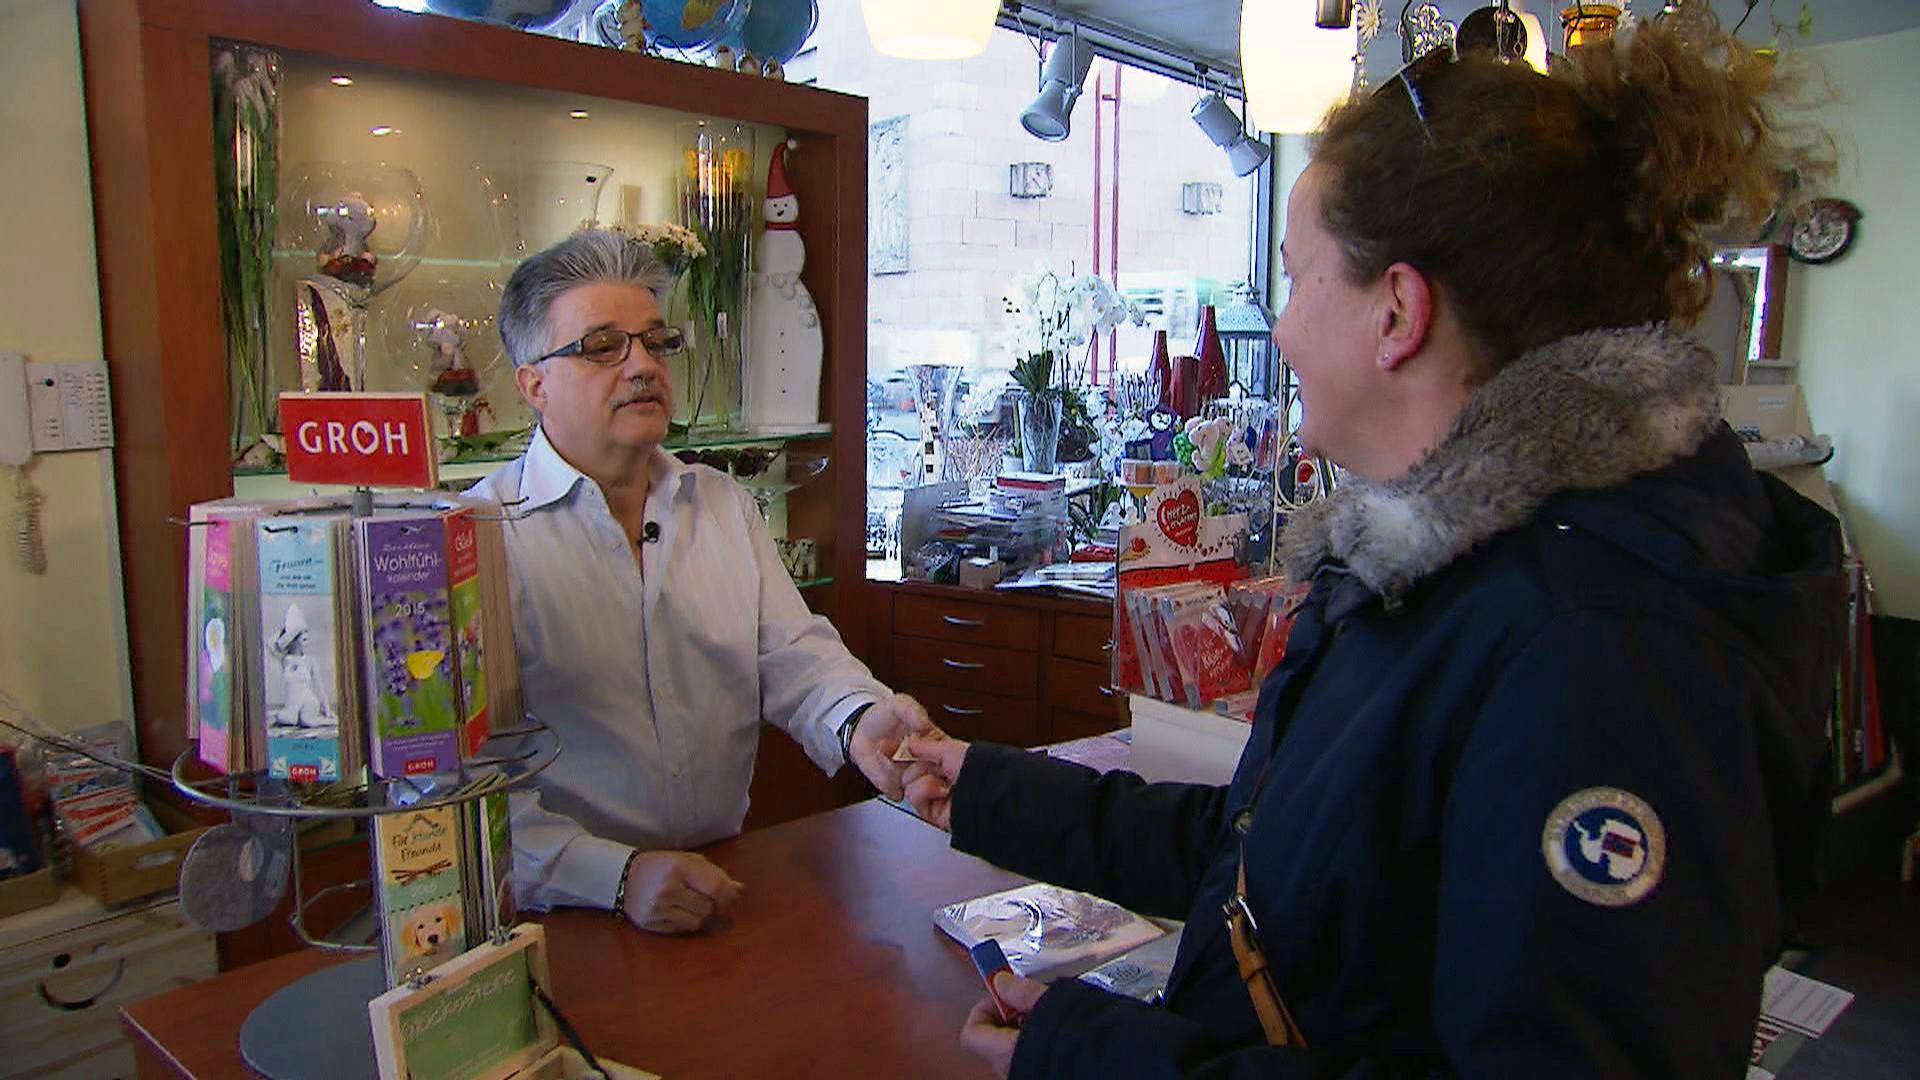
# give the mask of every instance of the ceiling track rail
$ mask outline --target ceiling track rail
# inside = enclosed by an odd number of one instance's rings
[[[1090,16],[1057,3],[1004,0],[997,21],[998,26],[1053,41],[1068,22],[1080,28],[1082,38],[1098,54],[1189,84],[1203,85],[1228,97],[1244,99],[1244,89],[1238,66],[1188,56],[1103,19]]]

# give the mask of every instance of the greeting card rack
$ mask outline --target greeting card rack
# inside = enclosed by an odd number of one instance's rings
[[[474,756],[462,756],[455,769],[425,776],[377,777],[371,765],[376,760],[375,725],[369,722],[362,733],[366,746],[366,779],[323,786],[294,784],[270,776],[267,770],[238,771],[209,781],[188,778],[190,763],[200,760],[197,737],[175,758],[170,771],[172,786],[181,796],[204,807],[227,811],[236,823],[263,818],[274,821],[358,819],[460,806],[526,785],[556,759],[562,748],[558,733],[530,717],[523,717],[521,727],[492,731]],[[376,1077],[376,1060],[366,1004],[389,988],[380,945],[318,937],[305,927],[308,908],[329,897],[361,889],[369,890],[369,903],[378,908],[377,880],[352,881],[305,895],[295,830],[287,828],[264,833],[269,844],[287,844],[293,892],[291,926],[307,946],[360,955],[356,960],[315,972],[275,993],[250,1014],[238,1034],[241,1056],[252,1070],[274,1080]],[[356,487],[348,509],[355,519],[372,517],[376,504],[371,488]],[[185,904],[196,882],[183,873],[180,886]],[[257,904],[242,920],[260,918],[272,904]],[[251,883],[257,863],[238,872]],[[369,861],[378,875],[379,851],[373,850]],[[379,844],[374,830],[368,830],[369,847]]]

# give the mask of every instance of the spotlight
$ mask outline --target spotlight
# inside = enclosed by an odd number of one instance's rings
[[[1070,115],[1081,93],[1093,60],[1093,52],[1075,29],[1056,40],[1042,70],[1039,95],[1021,116],[1021,124],[1031,135],[1046,141],[1063,141],[1070,134]]]
[[[1213,93],[1200,100],[1191,111],[1193,119],[1215,144],[1225,150],[1235,174],[1244,177],[1256,172],[1268,159],[1270,152],[1266,145],[1248,138],[1238,117],[1219,93]]]

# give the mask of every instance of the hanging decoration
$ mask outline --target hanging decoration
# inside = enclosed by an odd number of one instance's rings
[[[1357,98],[1366,92],[1370,85],[1367,73],[1367,55],[1370,48],[1379,35],[1383,20],[1380,0],[1358,0],[1354,7],[1352,21],[1355,37],[1355,52],[1353,58],[1352,96]]]
[[[1445,19],[1439,7],[1431,2],[1423,2],[1415,9],[1409,0],[1408,7],[1403,7],[1399,29],[1401,39],[1403,63],[1409,63],[1421,56],[1443,46],[1451,49],[1455,46],[1458,28],[1456,23]]]

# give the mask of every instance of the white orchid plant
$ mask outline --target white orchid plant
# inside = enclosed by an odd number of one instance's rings
[[[1122,298],[1109,282],[1096,275],[1062,276],[1043,264],[1030,273],[1016,277],[1003,300],[1006,348],[1015,359],[1014,378],[1024,390],[1033,395],[1061,394],[1085,381],[1072,359],[1096,335],[1127,322],[1142,326],[1145,316],[1138,306]]]

